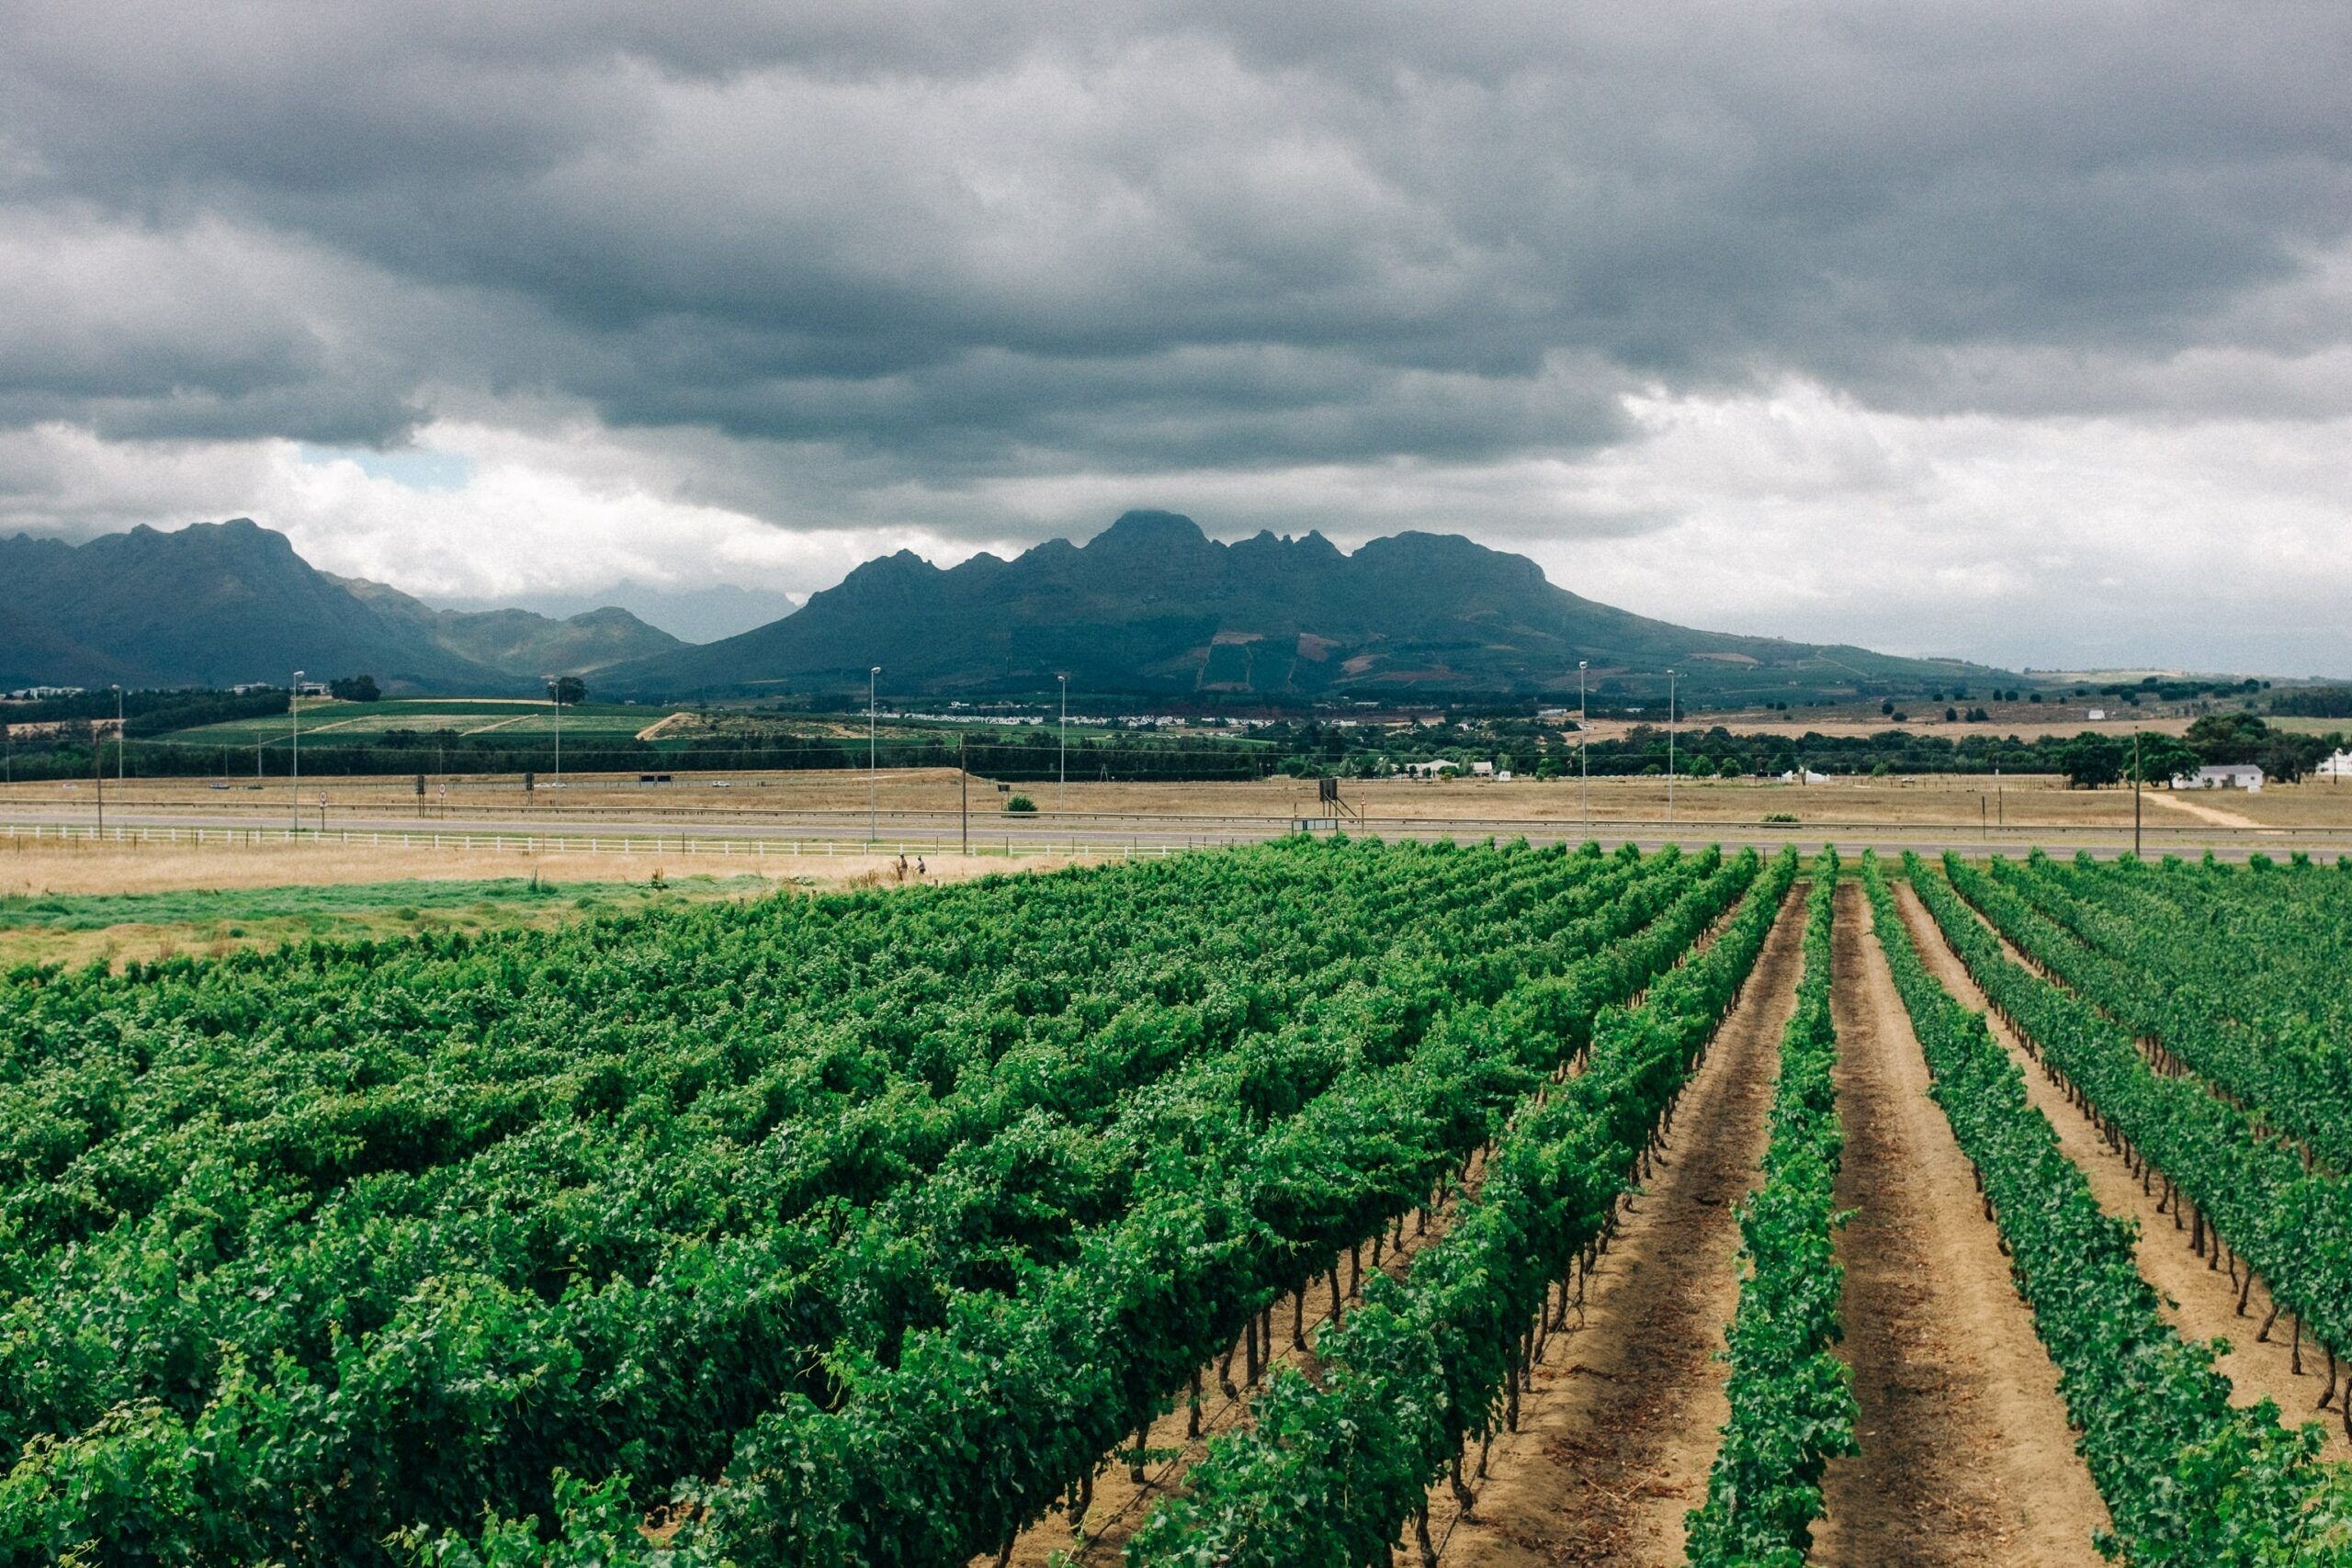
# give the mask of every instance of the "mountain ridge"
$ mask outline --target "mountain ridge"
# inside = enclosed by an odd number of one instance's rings
[[[1343,551],[1319,532],[1217,541],[1181,513],[1131,510],[1082,545],[1057,537],[1006,558],[984,552],[944,569],[906,549],[868,560],[786,615],[712,644],[687,644],[613,606],[557,619],[522,609],[441,610],[388,585],[313,569],[282,535],[243,518],[164,531],[144,526],[76,545],[18,535],[0,544],[0,688],[37,684],[210,684],[371,673],[387,691],[526,693],[546,673],[585,673],[601,693],[638,697],[863,695],[869,666],[881,664],[893,694],[973,698],[1051,693],[1065,675],[1076,691],[1146,698],[1408,701],[1575,696],[1580,659],[1598,700],[1627,705],[1663,694],[1669,666],[1689,700],[1703,704],[1921,694],[2008,673],[1956,661],[1894,658],[1856,648],[1702,631],[1633,615],[1553,585],[1534,561],[1455,536],[1408,530]]]
[[[1552,585],[1535,561],[1453,535],[1405,531],[1344,552],[1317,531],[1289,538],[1267,530],[1226,545],[1178,513],[1131,510],[1082,546],[1057,537],[1006,559],[985,552],[944,569],[905,549],[865,562],[790,615],[739,636],[611,668],[601,676],[605,688],[648,697],[863,689],[869,665],[882,665],[893,692],[974,697],[1052,690],[1064,673],[1080,690],[1148,695],[1540,695],[1576,691],[1578,659],[1601,695],[1663,694],[1669,665],[1694,697],[1770,699],[1772,694],[1905,693],[2008,673],[1964,662],[1896,658],[1857,648],[1700,631],[1633,615]]]
[[[75,545],[19,533],[0,543],[0,689],[45,684],[223,685],[250,681],[283,682],[299,668],[314,680],[370,673],[389,691],[535,691],[540,674],[599,670],[619,659],[642,658],[684,645],[616,609],[555,623],[527,611],[441,612],[384,585],[335,578],[303,561],[285,535],[237,518],[165,531],[143,525]]]

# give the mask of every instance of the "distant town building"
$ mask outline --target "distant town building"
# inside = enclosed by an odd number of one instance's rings
[[[2170,782],[2175,790],[2197,790],[2235,788],[2250,793],[2260,793],[2265,780],[2264,771],[2257,765],[2250,763],[2205,765],[2194,773],[2177,775]]]

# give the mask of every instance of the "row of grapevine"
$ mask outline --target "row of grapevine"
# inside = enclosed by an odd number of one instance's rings
[[[881,898],[788,900],[481,941],[326,948],[127,976],[40,974],[10,989],[8,1086],[78,1126],[84,1147],[49,1184],[29,1169],[9,1194],[96,1184],[116,1209],[92,1240],[24,1249],[0,1339],[12,1471],[0,1483],[0,1543],[30,1559],[96,1547],[110,1560],[369,1561],[394,1526],[548,1506],[554,1471],[638,1473],[638,1503],[724,1463],[735,1434],[784,1392],[835,1399],[853,1374],[830,1350],[894,1360],[905,1337],[1073,1258],[1195,1134],[1236,1140],[1293,1120],[1325,1088],[1417,1053],[1451,1010],[1644,929],[1715,875],[1712,859],[1301,844],[1182,863]],[[506,1092],[528,1111],[478,1142],[421,1135],[409,1110]],[[179,1179],[137,1202],[89,1174],[170,1159]],[[299,1170],[254,1157],[300,1122],[323,1155]],[[236,1104],[247,1066],[286,1087],[289,1107]],[[1373,935],[1325,931],[1358,914]],[[1048,960],[989,926],[1001,917]]]
[[[1782,1035],[1762,1184],[1743,1204],[1739,1221],[1748,1271],[1727,1337],[1729,1416],[1710,1473],[1705,1503],[1688,1517],[1687,1562],[1710,1568],[1802,1563],[1822,1509],[1821,1478],[1829,1457],[1856,1451],[1856,1407],[1850,1371],[1831,1350],[1842,1334],[1839,1306],[1845,1273],[1834,1258],[1835,1187],[1843,1148],[1833,1078],[1838,1049],[1830,1002],[1833,922],[1839,859],[1830,848],[1812,866],[1798,1005]]]
[[[1223,1568],[1340,1568],[1385,1563],[1406,1527],[1425,1515],[1428,1488],[1458,1464],[1465,1439],[1491,1432],[1514,1406],[1518,1382],[1552,1315],[1554,1288],[1601,1239],[1657,1127],[1750,971],[1796,870],[1794,852],[1784,851],[1713,943],[1657,982],[1638,1008],[1604,1014],[1594,1029],[1585,1070],[1520,1110],[1495,1147],[1481,1190],[1401,1283],[1374,1280],[1363,1306],[1321,1342],[1322,1382],[1288,1371],[1272,1381],[1250,1432],[1217,1441],[1191,1473],[1187,1494],[1159,1510],[1129,1545],[1136,1567],[1216,1564]]]
[[[2060,1371],[2060,1393],[2079,1432],[2078,1446],[2113,1520],[2112,1551],[2146,1568],[2327,1564],[2352,1562],[2352,1496],[2340,1472],[2319,1461],[2316,1429],[2285,1430],[2272,1404],[2237,1410],[2208,1346],[2183,1340],[2163,1317],[2157,1296],[2136,1269],[2132,1226],[2101,1211],[2082,1171],[2064,1155],[2048,1121],[2031,1103],[2020,1071],[1978,1015],[1955,1001],[1918,958],[1881,866],[1866,854],[1862,871],[1877,931],[1932,1075],[1932,1092],[1973,1168],[2042,1341]],[[1914,859],[1910,867],[1924,897],[1937,893]]]
[[[846,1367],[842,1397],[829,1408],[790,1395],[743,1435],[724,1477],[698,1492],[681,1546],[760,1560],[871,1564],[950,1564],[999,1548],[1062,1499],[1119,1441],[1170,1408],[1194,1371],[1233,1344],[1250,1320],[1396,1221],[1491,1136],[1510,1105],[1534,1090],[1592,1034],[1594,1017],[1673,962],[1758,875],[1752,852],[1726,865],[1713,850],[1694,859],[1713,871],[1654,923],[1555,976],[1532,978],[1491,1006],[1463,1009],[1404,1060],[1341,1078],[1273,1136],[1256,1132],[1170,1152],[1121,1222],[1088,1236],[1074,1263],[1031,1277],[1015,1294],[956,1300],[943,1329],[908,1337],[896,1364]]]
[[[1987,997],[2147,1178],[2163,1181],[2168,1201],[2186,1198],[2197,1250],[2227,1247],[2247,1266],[2240,1303],[2258,1272],[2277,1303],[2298,1315],[2294,1333],[2310,1332],[2335,1353],[2352,1347],[2352,1181],[2308,1166],[2289,1144],[2264,1137],[2248,1113],[2211,1095],[2198,1080],[2152,1071],[2130,1033],[2086,1002],[2007,959],[1996,938],[1960,898],[1958,887],[2006,919],[2021,919],[2015,897],[1966,864],[1951,863],[1944,880],[1923,874],[1915,879],[1922,898]]]
[[[2327,873],[2285,877],[2218,867],[2194,874],[2172,867],[2161,877],[2143,866],[2060,869],[2038,853],[2026,864],[1996,860],[1991,879],[2022,901],[2004,901],[1996,919],[2006,936],[2037,964],[2143,1037],[2159,1040],[2175,1061],[2302,1143],[2337,1170],[2352,1170],[2352,1064],[2340,1042],[2342,1029],[2315,1006],[2346,979],[2343,936],[2352,912],[2352,880]],[[2290,896],[2305,889],[2322,895],[2278,908],[2248,908],[2244,895],[2280,883]],[[2195,877],[2194,893],[2179,902],[2158,890],[2184,875]],[[2314,945],[2316,962],[2293,962]]]

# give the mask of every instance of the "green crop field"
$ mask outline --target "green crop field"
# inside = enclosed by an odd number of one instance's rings
[[[460,737],[549,738],[555,733],[556,715],[550,705],[483,699],[413,698],[364,704],[327,701],[305,702],[300,719],[304,743],[370,746],[395,730],[427,736],[447,729]],[[585,704],[564,708],[560,723],[565,739],[628,738],[662,719],[671,710],[627,705]],[[283,715],[204,726],[173,732],[173,742],[251,748],[257,742],[284,745],[289,739],[292,720]]]
[[[1871,1561],[1919,1530],[1917,1499],[2006,1465],[2035,1560],[2228,1564],[2352,1563],[2352,1414],[2297,1427],[2352,1347],[2352,1103],[2342,1045],[2352,1013],[2352,875],[2321,865],[1909,862],[1620,850],[1300,839],[1158,861],[883,891],[578,908],[578,890],[503,882],[7,900],[0,924],[285,919],[554,905],[560,924],[367,936],[108,969],[18,967],[0,991],[0,1210],[8,1314],[0,1338],[0,1557],[24,1562],[799,1565],[1124,1561],[1130,1568],[1504,1561],[1513,1531],[1604,1542],[1639,1527],[1702,1565]],[[1560,1483],[1647,1457],[1681,1480],[1645,1491]]]

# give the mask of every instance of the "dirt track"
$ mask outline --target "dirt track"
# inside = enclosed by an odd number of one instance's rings
[[[1736,1297],[1737,1201],[1757,1182],[1781,1032],[1793,1010],[1804,919],[1801,898],[1792,897],[1768,940],[1755,975],[1683,1100],[1665,1161],[1632,1211],[1589,1287],[1585,1325],[1554,1345],[1523,1403],[1521,1431],[1498,1438],[1474,1517],[1458,1522],[1443,1544],[1442,1563],[1495,1565],[1680,1562],[1686,1511],[1702,1501],[1719,1427],[1727,1416],[1718,1352]]]
[[[2269,1343],[2257,1343],[2256,1337],[2270,1306],[2259,1283],[2253,1288],[2246,1316],[2237,1312],[2237,1289],[2229,1273],[2191,1252],[2188,1231],[2155,1208],[2160,1197],[2144,1193],[2124,1163],[2026,1054],[2014,1031],[1996,1016],[1987,1016],[1994,1033],[2019,1062],[2032,1100],[2049,1118],[2066,1154],[2084,1169],[2098,1203],[2110,1213],[2135,1221],[2141,1233],[2135,1255],[2142,1273],[2167,1301],[2167,1314],[2183,1334],[2195,1338],[2226,1337],[2233,1348],[2215,1362],[2233,1385],[2233,1404],[2249,1406],[2267,1396],[2276,1400],[2290,1423],[2317,1419],[2325,1428],[2325,1456],[2335,1461],[2352,1460],[2338,1416],[2314,1408],[2326,1382],[2324,1355],[2305,1341],[2302,1375],[2293,1372],[2288,1319],[2281,1315]],[[1899,890],[1906,921],[1923,959],[1959,999],[1973,1009],[1985,1009],[1984,998],[1907,885]]]
[[[1854,1212],[1838,1242],[1846,1274],[1844,1357],[1855,1373],[1860,1452],[1833,1461],[1825,1478],[1826,1515],[1810,1561],[1833,1568],[1905,1568],[1935,1564],[2100,1564],[2089,1534],[2107,1514],[2074,1447],[2057,1390],[2057,1372],[2034,1334],[2030,1311],[2014,1293],[1992,1223],[1984,1218],[1966,1161],[1928,1091],[1927,1066],[1871,928],[1871,911],[1858,884],[1840,888],[1833,964],[1833,1009],[1839,1043],[1838,1106],[1847,1140],[1838,1204]]]

